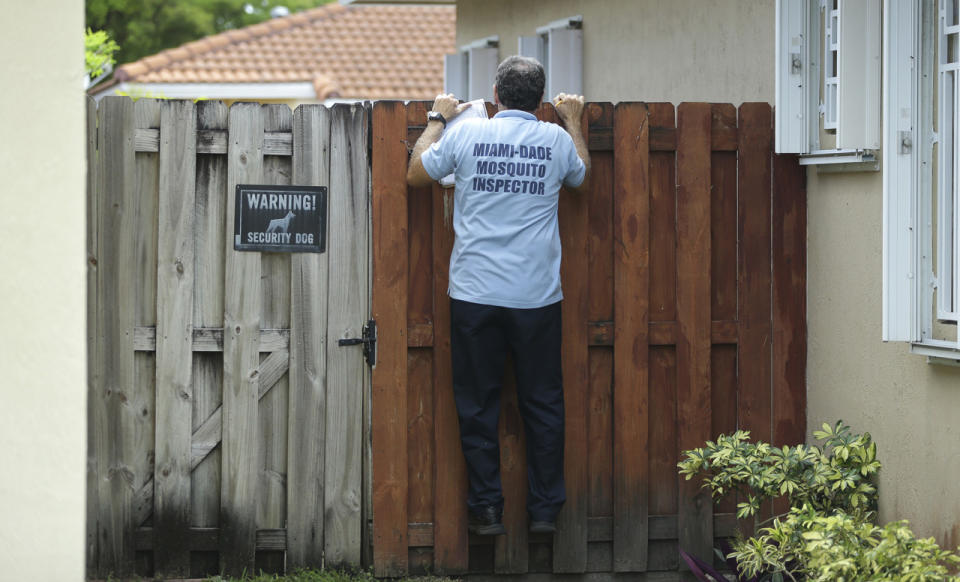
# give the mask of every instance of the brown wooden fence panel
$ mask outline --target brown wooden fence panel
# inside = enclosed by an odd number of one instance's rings
[[[407,154],[422,131],[428,103],[381,102],[373,108],[374,305],[381,324],[382,355],[374,374],[374,563],[377,574],[419,572],[496,574],[678,571],[680,546],[711,560],[713,538],[729,535],[737,528],[732,500],[714,506],[698,483],[679,480],[675,469],[681,450],[759,420],[767,428],[755,437],[795,443],[803,440],[804,284],[805,189],[795,156],[773,156],[769,105],[689,104],[588,104],[585,123],[593,161],[592,193],[581,199],[562,193],[560,215],[564,257],[564,374],[567,409],[567,502],[554,539],[526,533],[523,435],[509,370],[505,380],[500,432],[507,535],[495,540],[466,535],[465,476],[450,383],[447,271],[452,239],[453,189],[409,190],[403,185]],[[537,112],[543,120],[556,120],[551,105]]]
[[[370,375],[359,346],[339,347],[337,339],[359,336],[369,316],[369,105],[306,106],[296,112],[300,130],[294,133],[292,112],[284,105],[239,104],[228,110],[221,103],[108,98],[89,109],[89,163],[95,167],[89,182],[90,324],[91,343],[88,555],[89,575],[198,577],[223,571],[283,570],[285,566],[362,565],[365,454],[364,405]],[[304,255],[234,251],[234,186],[239,183],[281,185],[293,182],[330,186],[328,253]],[[328,270],[337,281],[328,286]]]
[[[613,353],[613,486],[613,571],[645,571],[647,566],[648,530],[649,449],[646,445],[649,426],[648,336],[650,273],[650,208],[649,111],[643,103],[618,104],[614,120],[614,259]]]

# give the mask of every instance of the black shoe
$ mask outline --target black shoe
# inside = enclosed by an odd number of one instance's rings
[[[551,534],[556,532],[556,526],[554,521],[547,521],[535,520],[530,523],[529,531],[532,533],[542,533]]]
[[[469,511],[469,519],[468,530],[472,533],[479,535],[489,536],[504,535],[506,532],[501,520],[502,510],[494,506],[486,506],[477,512]]]

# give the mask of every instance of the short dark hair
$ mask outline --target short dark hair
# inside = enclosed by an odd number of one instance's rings
[[[545,84],[545,75],[543,65],[534,58],[518,56],[511,56],[501,62],[497,69],[495,81],[500,102],[508,108],[531,112],[537,109],[543,97]]]

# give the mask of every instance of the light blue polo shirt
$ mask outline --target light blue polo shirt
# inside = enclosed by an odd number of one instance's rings
[[[586,167],[577,154],[572,138],[559,125],[538,121],[534,115],[517,109],[498,112],[492,119],[467,119],[452,127],[421,156],[424,169],[435,181],[453,172],[456,178],[453,221],[456,238],[451,256],[448,294],[452,298],[475,303],[515,308],[538,308],[560,301],[562,297],[560,278],[561,248],[557,216],[559,193],[562,183],[575,188],[583,182]]]

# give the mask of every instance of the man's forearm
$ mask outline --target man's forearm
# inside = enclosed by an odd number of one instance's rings
[[[410,158],[407,175],[407,183],[413,186],[424,186],[432,182],[432,179],[423,167],[421,156],[431,145],[439,140],[442,135],[444,127],[440,122],[428,122],[426,127],[414,146]]]
[[[576,151],[578,155],[585,165],[585,174],[584,179],[581,185],[574,189],[580,193],[589,189],[589,185],[591,173],[591,162],[588,148],[580,126],[572,124],[564,128],[571,137],[574,143]]]

